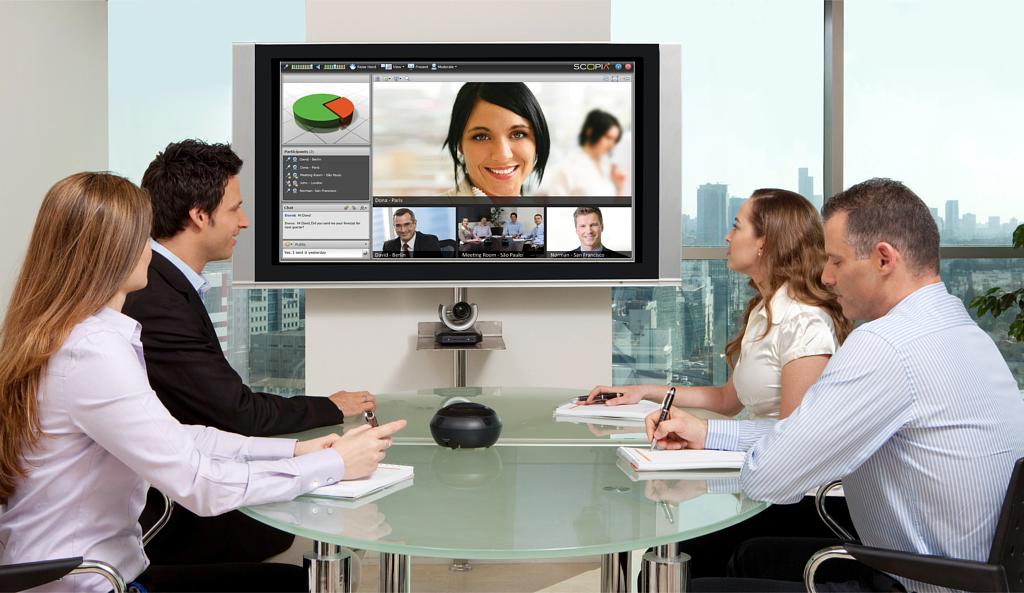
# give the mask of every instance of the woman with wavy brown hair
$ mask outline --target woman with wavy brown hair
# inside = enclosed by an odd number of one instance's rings
[[[743,314],[740,332],[726,345],[725,355],[734,373],[723,386],[679,387],[674,402],[678,407],[702,408],[731,417],[746,408],[754,418],[785,418],[798,406],[808,388],[817,380],[832,354],[851,330],[851,324],[843,315],[836,299],[821,282],[820,276],[825,263],[824,234],[820,215],[811,203],[795,192],[778,189],[758,189],[743,204],[728,235],[727,265],[730,270],[748,275],[754,293]],[[607,401],[607,405],[622,405],[646,399],[661,402],[667,389],[660,385],[631,386],[598,386],[591,391],[591,400],[600,392],[622,392],[623,396]]]
[[[75,557],[104,561],[145,590],[203,591],[227,589],[269,591],[306,590],[305,574],[301,567],[267,563],[188,566],[150,566],[142,548],[138,521],[150,483],[197,514],[214,515],[245,505],[287,500],[321,485],[372,474],[400,421],[372,429],[360,427],[339,438],[336,434],[299,443],[293,439],[249,438],[207,427],[182,425],[170,415],[150,387],[144,366],[139,323],[121,313],[126,294],[145,287],[150,256],[151,203],[147,193],[125,179],[108,173],[79,173],[61,180],[51,188],[43,200],[0,333],[0,497],[7,506],[0,518],[0,565]],[[108,591],[110,586],[101,576],[74,575],[34,590]]]
[[[740,331],[725,347],[725,356],[734,373],[723,386],[678,388],[674,403],[680,407],[701,408],[731,416],[746,408],[753,418],[786,418],[799,406],[809,387],[818,379],[833,353],[851,331],[853,325],[842,314],[840,305],[820,280],[826,259],[823,226],[819,212],[801,195],[782,189],[758,189],[744,202],[728,235],[727,268],[748,276],[753,293],[744,311]],[[811,498],[794,505],[775,505],[738,525],[685,542],[682,550],[692,556],[691,573],[694,577],[725,577],[727,563],[741,542],[763,535],[830,537],[830,533],[818,519]],[[647,487],[649,497],[667,503],[678,503],[708,491],[704,480],[663,481],[657,489]],[[659,385],[596,387],[591,395],[606,391],[624,392],[623,396],[606,402],[610,406],[647,399],[662,402],[666,388]],[[841,502],[829,506],[833,516],[842,519],[847,512]],[[674,409],[673,414],[685,413]]]

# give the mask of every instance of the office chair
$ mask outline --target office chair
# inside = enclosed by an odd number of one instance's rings
[[[1015,464],[1003,503],[988,560],[984,562],[956,559],[870,547],[851,541],[844,541],[843,545],[824,548],[814,554],[805,566],[804,575],[805,586],[808,591],[815,593],[814,576],[820,564],[829,559],[840,558],[856,560],[877,570],[910,579],[953,589],[972,591],[1024,592],[1024,500],[1024,459],[1019,459]],[[824,494],[838,483],[834,482],[821,487],[815,497],[819,514],[840,538],[847,540],[848,533],[841,529],[836,531],[837,524],[824,512]]]
[[[78,556],[60,559],[5,565],[0,566],[0,592],[4,593],[21,591],[39,586],[62,578],[70,574],[99,574],[108,580],[114,593],[123,593],[128,590],[124,579],[115,567],[105,562],[88,560]],[[165,505],[164,511],[159,520],[142,536],[143,547],[168,523],[173,509],[174,502],[161,492]]]
[[[454,257],[456,252],[458,248],[458,242],[452,239],[443,239],[439,241],[440,249],[442,257]]]

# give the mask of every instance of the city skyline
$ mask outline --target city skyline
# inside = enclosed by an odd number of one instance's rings
[[[741,206],[748,198],[735,195],[728,183],[708,182],[698,186],[696,193],[696,217],[683,213],[683,246],[726,246],[724,238]],[[1013,232],[1021,221],[1017,216],[1006,219],[999,215],[965,212],[961,213],[959,200],[948,200],[940,206],[927,204],[940,232],[940,240],[943,245],[1010,245]],[[814,176],[809,175],[807,167],[797,167],[796,186],[781,186],[801,194],[821,211],[823,195],[815,193]]]
[[[1024,53],[1024,40],[1015,30],[1024,17],[1024,1],[988,0],[969,12],[960,0],[863,0],[844,4],[844,59],[843,172],[844,188],[874,176],[901,180],[931,206],[942,209],[947,200],[958,200],[961,212],[974,212],[981,221],[990,216],[1024,219],[1024,166],[1024,146],[1017,139],[1024,134],[1024,113],[1018,108],[1024,93],[1024,77],[1006,74],[1019,70],[1018,57]],[[684,213],[696,218],[695,191],[704,183],[729,183],[731,196],[747,197],[757,187],[794,188],[791,171],[798,162],[817,180],[822,179],[823,140],[823,4],[796,0],[644,0],[639,5],[618,0],[612,2],[612,41],[682,44],[682,184]],[[773,31],[771,43],[722,42],[722,30],[733,40],[759,40],[767,29]]]

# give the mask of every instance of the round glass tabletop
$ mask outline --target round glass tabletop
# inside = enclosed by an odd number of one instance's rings
[[[414,479],[376,494],[353,501],[304,496],[290,502],[266,504],[242,509],[247,515],[281,530],[322,542],[403,555],[474,559],[522,559],[592,555],[639,549],[692,538],[735,524],[765,509],[766,503],[753,502],[740,494],[710,492],[727,491],[736,473],[697,476],[684,480],[644,480],[619,464],[615,447],[547,446],[506,444],[485,449],[451,450],[434,445],[395,444],[388,452],[385,462],[415,466]]]
[[[554,416],[555,408],[588,391],[558,388],[462,387],[429,389],[377,395],[377,418],[381,423],[401,418],[408,420],[408,426],[396,436],[395,443],[435,445],[429,429],[430,420],[439,408],[452,401],[467,401],[485,404],[496,411],[502,422],[502,431],[497,446],[564,445],[642,445],[646,440],[643,424],[639,421],[568,419]],[[357,423],[324,427],[290,435],[297,438],[306,439],[362,425],[360,418]]]

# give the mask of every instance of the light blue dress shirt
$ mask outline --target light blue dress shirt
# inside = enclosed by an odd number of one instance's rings
[[[515,222],[516,223],[508,222],[503,227],[503,235],[508,236],[520,235],[522,232],[522,227],[521,223]]]
[[[709,421],[706,448],[749,451],[740,476],[740,488],[752,499],[791,504],[819,485],[841,478],[852,518],[862,542],[869,546],[979,561],[987,560],[1003,498],[1015,460],[1024,456],[1024,403],[1016,382],[992,339],[971,319],[959,298],[949,294],[941,282],[914,291],[882,317],[856,328],[829,362],[819,380],[806,393],[800,406],[785,420]],[[903,580],[909,591],[942,591],[933,585]]]
[[[139,323],[112,309],[104,308],[75,327],[58,352],[50,359],[37,389],[38,415],[43,435],[37,446],[22,453],[30,472],[17,486],[0,518],[0,565],[79,556],[113,564],[127,580],[133,580],[149,565],[141,544],[142,533],[138,522],[150,484],[200,516],[216,515],[241,506],[286,500],[343,478],[344,463],[336,451],[328,449],[292,458],[296,440],[242,436],[202,426],[183,425],[173,418],[151,389],[145,370]],[[32,591],[108,591],[109,583],[98,575],[75,575]]]
[[[478,224],[473,228],[473,233],[475,237],[482,238],[488,238],[492,236],[491,227]]]
[[[155,240],[151,239],[150,242],[152,250],[160,254],[164,257],[185,275],[189,282],[194,287],[201,298],[205,298],[205,294],[209,286],[208,280],[203,276],[195,271],[176,255],[167,248]]]
[[[535,245],[544,245],[545,239],[545,232],[544,223],[542,222],[541,224],[537,225],[529,232],[520,238],[530,241]]]

